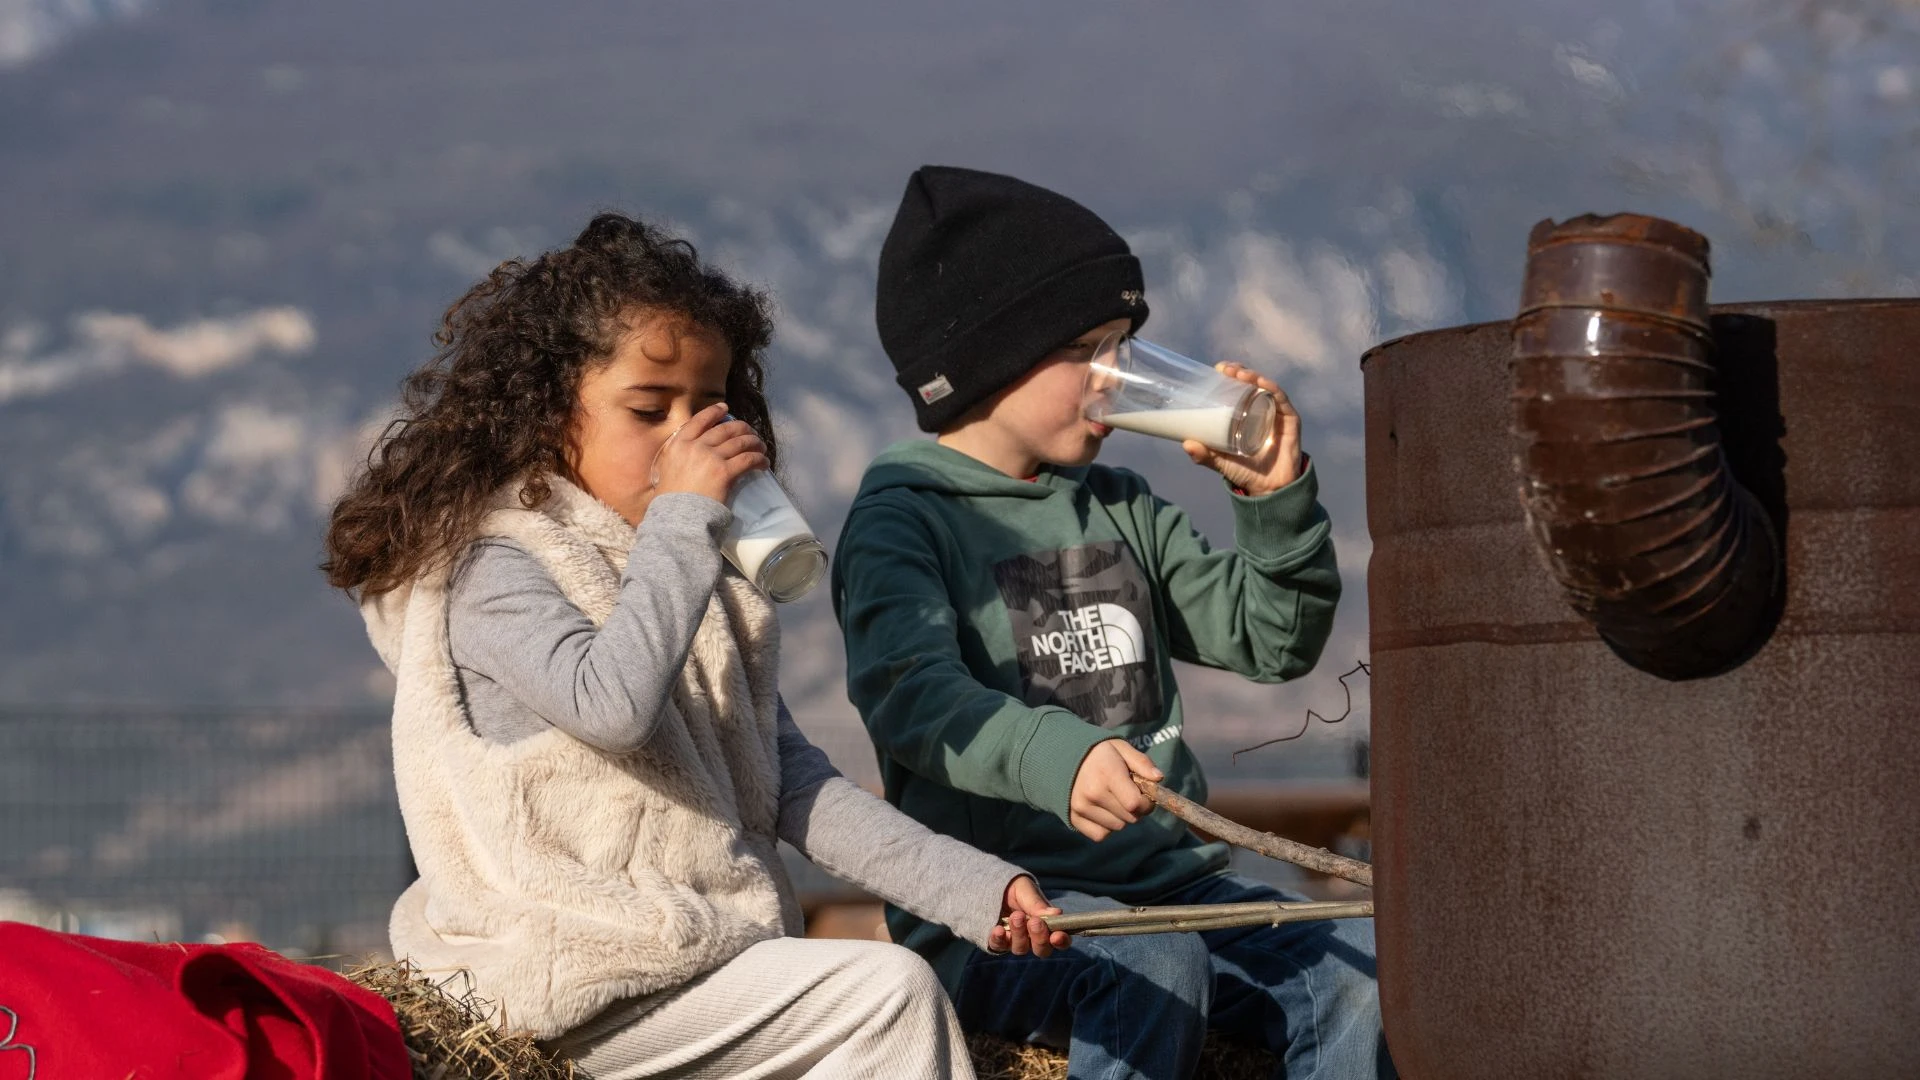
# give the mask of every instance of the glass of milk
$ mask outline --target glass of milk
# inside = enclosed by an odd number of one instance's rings
[[[739,479],[727,503],[734,514],[721,543],[721,552],[739,571],[777,602],[791,602],[810,592],[823,577],[828,559],[824,548],[775,478],[766,469],[755,469]]]
[[[1274,437],[1277,406],[1271,393],[1222,374],[1210,366],[1126,333],[1107,337],[1095,352],[1088,377],[1085,418],[1112,427],[1179,441],[1193,439],[1217,451],[1240,456],[1254,456],[1264,451]]]
[[[791,602],[809,593],[823,577],[829,560],[825,550],[771,471],[757,468],[739,478],[726,502],[733,516],[721,540],[720,549],[725,559],[777,603]],[[657,464],[652,482],[658,483]]]

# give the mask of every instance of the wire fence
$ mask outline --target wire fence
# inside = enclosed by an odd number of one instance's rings
[[[138,940],[256,940],[293,955],[364,954],[385,950],[387,912],[413,873],[393,785],[387,713],[383,712],[93,710],[0,708],[0,917],[84,933]],[[810,734],[848,776],[869,785],[878,779],[872,750],[858,727],[809,725]],[[1331,741],[1288,754],[1289,772],[1314,775],[1354,775],[1355,746]],[[828,891],[845,888],[796,857],[789,859],[799,889]],[[1217,777],[1247,772],[1230,766],[1231,743],[1195,747]]]
[[[159,939],[246,938],[309,954],[380,947],[388,908],[412,872],[393,788],[387,718],[383,713],[199,712],[93,712],[37,710],[0,714],[0,916],[104,936]]]

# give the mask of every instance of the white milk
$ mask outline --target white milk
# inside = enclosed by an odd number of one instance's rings
[[[1230,405],[1195,408],[1142,410],[1107,414],[1098,418],[1098,422],[1116,428],[1178,441],[1192,439],[1218,450],[1229,450],[1232,445],[1232,431],[1237,407]]]
[[[806,579],[812,560],[791,556],[782,559],[774,573],[779,580],[762,580],[762,572],[770,556],[796,538],[813,539],[812,531],[798,510],[789,502],[769,475],[755,472],[736,491],[731,505],[735,515],[721,542],[722,553],[745,576],[777,599],[791,599],[799,594],[787,595],[795,587],[802,593],[810,586]]]
[[[790,534],[759,537],[747,537],[736,540],[730,538],[723,545],[723,553],[748,579],[758,583],[761,569],[768,557],[792,538]]]

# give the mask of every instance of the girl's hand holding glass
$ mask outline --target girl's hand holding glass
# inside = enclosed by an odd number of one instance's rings
[[[727,416],[725,403],[718,403],[696,414],[664,443],[656,454],[653,477],[655,495],[671,490],[699,492],[726,503],[733,515],[719,546],[724,557],[776,602],[788,603],[808,593],[824,577],[827,561],[825,550],[771,472],[765,446],[746,423]],[[669,468],[679,470],[678,486],[670,486]]]
[[[751,471],[769,467],[766,447],[746,422],[728,418],[726,403],[716,403],[695,414],[659,448],[654,465],[655,493],[685,492],[703,495],[725,503],[738,480]]]

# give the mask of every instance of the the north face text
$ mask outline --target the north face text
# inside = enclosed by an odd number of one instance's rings
[[[1092,723],[1112,728],[1159,721],[1163,702],[1154,642],[1153,609],[1147,582],[1130,550],[1122,541],[1104,541],[1063,549],[1031,552],[997,563],[995,573],[1024,682],[1024,702],[1029,705],[1056,704]]]
[[[1140,663],[1144,658],[1140,622],[1127,610],[1114,604],[1098,603],[1059,613],[1065,628],[1030,636],[1031,653],[1037,659],[1050,658],[1058,662],[1058,674],[1080,674]]]

